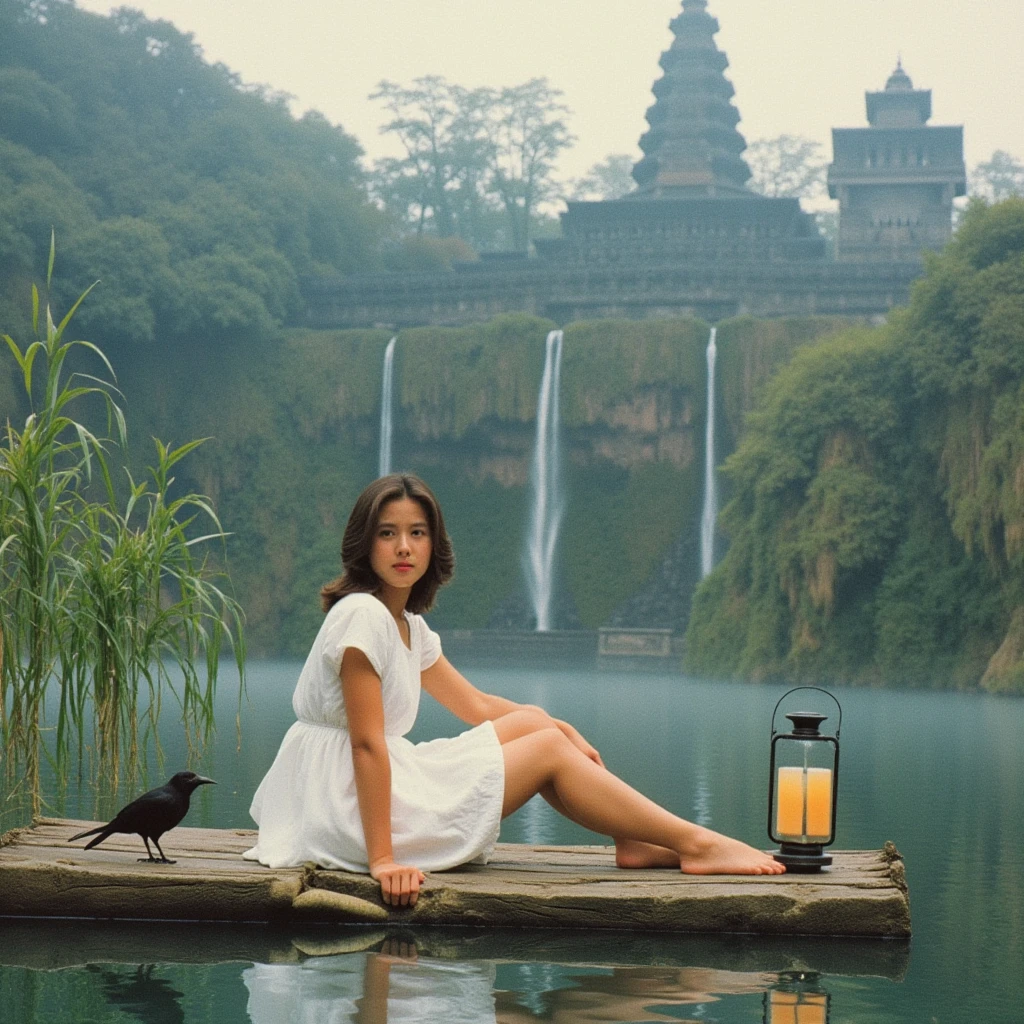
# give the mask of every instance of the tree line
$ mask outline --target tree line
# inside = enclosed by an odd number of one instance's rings
[[[366,198],[358,142],[315,111],[294,119],[282,94],[245,84],[225,66],[208,64],[190,35],[124,7],[104,19],[55,0],[0,0],[0,316],[6,328],[23,328],[29,283],[44,268],[52,226],[59,242],[55,305],[66,306],[97,278],[103,282],[82,312],[79,328],[106,345],[153,343],[158,340],[202,344],[260,338],[301,313],[301,276],[380,268],[386,217]]]

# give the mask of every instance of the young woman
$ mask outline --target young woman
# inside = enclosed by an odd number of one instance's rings
[[[543,709],[479,691],[446,661],[438,638],[420,617],[453,574],[454,558],[439,505],[427,485],[412,475],[397,474],[379,478],[362,493],[351,512],[342,543],[343,574],[321,590],[326,616],[301,673],[292,701],[298,721],[288,731],[272,766],[255,794],[250,812],[259,826],[258,844],[245,855],[274,868],[314,861],[324,867],[368,872],[380,882],[384,901],[393,905],[415,904],[425,870],[444,870],[472,860],[486,860],[496,842],[501,820],[539,792],[561,814],[585,827],[614,838],[617,864],[623,868],[674,867],[688,873],[777,874],[784,866],[750,846],[676,817],[630,787],[605,768],[599,754],[570,724],[550,717]],[[405,736],[415,723],[421,687],[472,728],[458,736],[413,745]]]

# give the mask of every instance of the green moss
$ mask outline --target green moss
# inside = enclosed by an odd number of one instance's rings
[[[703,466],[695,462],[683,470],[666,463],[648,463],[629,470],[613,466],[576,468],[569,475],[567,508],[560,544],[563,573],[583,626],[592,629],[605,624],[613,609],[637,592],[684,530],[698,528]]]
[[[472,427],[490,419],[523,424],[533,420],[544,359],[544,338],[556,326],[552,322],[524,315],[503,315],[483,324],[460,328],[418,328],[401,331],[395,353],[397,392],[404,425],[419,439],[440,438],[459,439]]]
[[[487,626],[497,606],[522,589],[521,557],[523,549],[528,498],[525,487],[503,487],[494,480],[474,480],[463,472],[428,474],[432,486],[442,506],[457,558],[455,579],[440,593],[436,608],[430,615],[431,624],[437,628],[481,628]]]
[[[633,404],[646,393],[674,391],[684,393],[695,407],[703,412],[706,380],[704,355],[709,329],[702,321],[673,319],[644,321],[604,320],[570,324],[565,330],[563,350],[561,410],[564,424],[569,428],[607,421],[612,409]]]
[[[934,485],[924,481],[905,536],[881,581],[875,601],[875,659],[880,679],[914,687],[972,686],[982,677],[1006,624],[1006,616],[998,585],[984,560],[969,557],[952,533]]]
[[[253,653],[304,653],[320,622],[318,588],[340,571],[340,538],[351,504],[376,471],[376,430],[369,425],[379,407],[380,365],[376,366],[371,399],[343,379],[345,356],[366,358],[366,350],[382,352],[383,332],[330,332],[323,336],[300,334],[226,351],[198,350],[183,360],[178,353],[150,352],[138,358],[120,377],[136,429],[131,442],[137,461],[147,454],[148,436],[182,437],[187,428],[211,438],[189,461],[190,479],[179,479],[179,486],[207,488],[230,535],[226,552],[236,593],[246,612],[250,646]],[[353,417],[336,396],[338,387],[346,387],[369,416]]]
[[[390,331],[366,330],[304,331],[287,332],[281,356],[286,372],[281,381],[287,389],[284,395],[299,428],[306,437],[317,438],[343,420],[350,421],[379,414],[384,351],[392,335]]]

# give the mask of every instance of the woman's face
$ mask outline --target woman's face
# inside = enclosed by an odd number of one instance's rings
[[[432,540],[426,515],[422,506],[413,499],[406,497],[387,502],[382,508],[370,554],[371,568],[384,585],[396,589],[409,589],[422,578],[429,566],[432,554]]]

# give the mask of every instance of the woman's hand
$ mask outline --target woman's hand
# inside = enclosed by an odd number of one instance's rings
[[[598,751],[570,724],[562,720],[552,719],[557,728],[580,750],[590,759],[603,768],[604,764]]]
[[[417,868],[397,864],[390,859],[370,865],[370,875],[380,883],[383,903],[395,906],[414,906],[417,902],[420,884],[426,879],[424,873]]]

